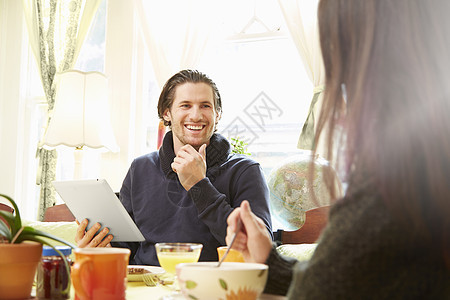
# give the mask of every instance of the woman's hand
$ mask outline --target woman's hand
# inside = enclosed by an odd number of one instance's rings
[[[104,229],[100,231],[97,235],[95,235],[101,227],[100,223],[96,223],[86,232],[86,228],[88,224],[88,220],[84,219],[80,224],[77,219],[78,226],[77,231],[75,237],[75,241],[78,247],[83,248],[88,247],[111,247],[110,242],[114,237],[109,233],[109,229],[105,227]]]
[[[235,209],[229,216],[227,220],[228,225],[227,230],[226,243],[230,243],[239,219],[241,219],[242,225],[240,232],[237,235],[234,243],[231,247],[243,253],[245,262],[264,263],[268,257],[272,247],[272,241],[266,227],[261,219],[252,213],[249,202],[245,200],[241,203],[241,206]]]

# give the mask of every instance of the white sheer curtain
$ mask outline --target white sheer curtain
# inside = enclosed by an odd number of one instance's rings
[[[302,59],[306,71],[314,86],[313,95],[309,113],[298,142],[298,148],[303,149],[311,149],[313,141],[315,123],[320,110],[324,80],[325,78],[323,63],[320,46],[319,37],[317,15],[317,8],[319,0],[278,0],[280,6],[291,36]],[[319,147],[318,151],[321,155],[321,150]]]
[[[208,42],[211,33],[216,24],[214,1],[200,0],[178,0],[154,1],[134,0],[135,8],[138,15],[139,22],[155,72],[156,79],[160,88],[162,88],[164,84],[172,75],[180,70],[190,68],[196,68]]]
[[[202,0],[178,0],[154,1],[134,0],[135,8],[138,15],[138,23],[140,26],[155,73],[155,77],[159,87],[161,89],[166,81],[175,73],[183,69],[195,69],[198,64],[208,42],[211,33],[217,23],[218,18],[215,12],[214,1]],[[158,132],[158,149],[161,144],[165,128],[161,120],[159,121]]]

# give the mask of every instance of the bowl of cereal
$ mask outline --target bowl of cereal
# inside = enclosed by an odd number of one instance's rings
[[[267,280],[268,272],[268,266],[264,264],[254,263],[228,262],[224,262],[217,268],[218,262],[200,262],[196,263],[183,263],[176,266],[178,284],[181,291],[186,298],[191,299],[207,300],[212,299],[257,299],[262,294]]]

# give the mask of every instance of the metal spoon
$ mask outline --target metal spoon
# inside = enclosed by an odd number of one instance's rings
[[[228,247],[225,253],[222,258],[218,263],[216,267],[220,267],[220,266],[225,259],[229,252],[235,240],[237,235],[241,229],[242,225],[241,219],[238,219],[238,221],[234,234]]]

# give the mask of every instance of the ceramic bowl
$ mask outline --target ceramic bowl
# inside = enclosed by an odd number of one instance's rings
[[[177,265],[177,277],[181,291],[186,298],[191,299],[207,300],[216,299],[256,299],[260,296],[264,289],[268,274],[268,266],[263,264],[251,263],[227,262],[223,262],[220,267],[216,267],[218,262],[199,262],[197,263],[184,263]]]

